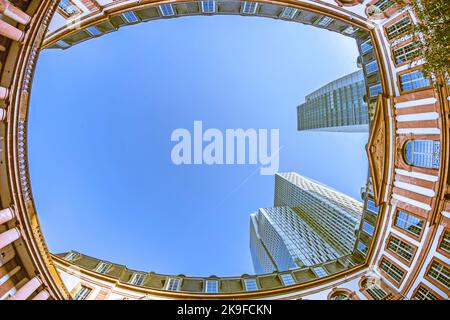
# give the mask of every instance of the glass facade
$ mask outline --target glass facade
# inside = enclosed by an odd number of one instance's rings
[[[298,125],[298,130],[324,129],[338,127],[338,130],[344,130],[344,127],[349,127],[368,124],[368,118],[367,105],[364,101],[364,95],[366,90],[363,72],[360,70],[332,82],[310,94],[306,98],[304,103],[297,107]]]
[[[361,47],[361,53],[364,54],[372,50],[373,49],[373,45],[371,41],[371,39],[369,39],[367,40],[362,43],[361,44],[360,49]]]

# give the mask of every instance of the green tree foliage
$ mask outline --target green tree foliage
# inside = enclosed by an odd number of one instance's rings
[[[450,64],[450,0],[394,0],[398,7],[402,8],[409,6],[413,9],[418,20],[418,24],[412,27],[413,33],[420,41],[420,48],[418,55],[423,56],[427,62],[423,66],[423,74],[432,79],[436,77],[441,77],[448,81],[449,77],[448,73]]]

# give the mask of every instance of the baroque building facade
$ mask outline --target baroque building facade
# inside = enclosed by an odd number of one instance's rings
[[[450,216],[449,173],[449,87],[441,78],[433,85],[420,71],[425,61],[419,57],[410,62],[419,40],[411,34],[411,25],[418,22],[412,8],[399,9],[389,0],[292,0],[231,1],[65,0],[60,3],[52,0],[0,0],[0,159],[0,299],[170,299],[188,298],[207,299],[213,298],[236,299],[448,299],[450,294],[449,229]],[[358,61],[363,69],[366,85],[366,97],[370,119],[370,137],[366,149],[370,167],[369,184],[363,189],[364,205],[361,228],[358,232],[354,249],[350,255],[327,263],[263,275],[244,275],[233,277],[194,277],[149,273],[143,277],[138,273],[123,266],[80,255],[53,255],[49,253],[40,227],[31,189],[27,155],[28,113],[30,94],[36,62],[43,48],[66,48],[116,30],[120,27],[145,21],[178,17],[193,14],[235,14],[267,17],[301,23],[341,33],[355,39],[361,55]]]

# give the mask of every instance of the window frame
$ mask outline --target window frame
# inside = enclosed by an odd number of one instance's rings
[[[413,262],[415,257],[418,250],[418,247],[405,239],[402,238],[395,234],[391,233],[390,233],[387,239],[385,246],[385,250],[397,258],[407,266],[411,266],[412,262]],[[412,247],[413,249],[413,253],[411,254],[411,258],[409,261],[407,260],[389,247],[390,242],[392,238],[394,238]]]
[[[411,294],[411,299],[416,300],[421,300],[419,299],[414,299],[417,293],[420,288],[423,288],[429,291],[440,300],[445,300],[441,295],[437,293],[432,289],[428,286],[423,283],[425,282],[420,282],[416,287],[413,292],[412,296]]]
[[[397,288],[399,288],[403,282],[407,274],[407,271],[385,255],[382,255],[378,263],[378,267],[380,271],[387,280]],[[395,279],[391,277],[391,275],[384,270],[383,270],[381,266],[384,259],[385,260],[387,261],[397,268],[403,273],[400,280],[399,279],[398,284]]]
[[[399,63],[397,61],[395,51],[401,48],[403,48],[411,44],[420,41],[420,40],[413,36],[409,39],[401,42],[391,47],[390,51],[391,51],[392,60],[395,66],[398,67],[413,63],[421,59],[419,58],[421,57],[417,57],[411,60],[406,61]]]
[[[409,211],[402,208],[396,208],[392,221],[392,223],[391,227],[396,230],[400,232],[408,237],[420,242],[424,233],[424,231],[426,227],[426,219],[417,214],[415,214]],[[417,235],[411,232],[396,225],[396,221],[399,213],[400,213],[400,211],[419,219],[423,221],[423,225],[422,227],[419,235]]]
[[[439,238],[437,249],[436,251],[443,255],[444,256],[450,258],[450,252],[448,252],[441,248],[441,246],[443,242],[444,237],[447,231],[448,232],[450,233],[450,228],[444,228]]]
[[[424,278],[434,285],[442,291],[447,295],[450,295],[450,288],[447,288],[433,277],[429,276],[429,271],[430,271],[433,264],[433,262],[437,262],[437,263],[446,267],[446,268],[450,269],[450,265],[449,265],[443,261],[436,257],[433,257],[431,261],[429,263],[424,274]]]
[[[410,33],[411,32],[407,30],[397,35],[392,38],[389,37],[388,28],[389,28],[402,20],[407,17],[410,21],[412,23],[414,23],[409,13],[407,12],[406,12],[388,22],[387,24],[383,26],[383,31],[385,36],[388,41],[388,42],[392,43]]]
[[[408,143],[412,142],[414,146],[414,141],[433,141],[433,144],[436,140],[440,144],[442,144],[440,140],[421,138],[414,139],[416,138],[409,139],[409,138],[404,141],[402,149],[402,153],[403,161],[408,167],[413,167],[418,168],[435,171],[435,172],[439,170],[441,166],[441,156],[442,150],[440,145],[439,164],[437,168],[433,167],[428,167],[412,164],[407,161],[406,148],[408,144]]]
[[[78,12],[72,15],[67,14],[64,10],[60,8],[60,3],[58,3],[56,10],[57,12],[65,18],[68,19],[72,19],[78,16],[83,13],[83,12],[80,7],[79,7],[71,0],[64,0],[68,2],[72,5],[72,6],[76,8],[77,11]]]
[[[397,73],[397,87],[399,91],[400,95],[413,93],[421,91],[429,90],[429,89],[433,88],[432,81],[424,76],[425,79],[428,79],[430,85],[417,88],[415,88],[408,90],[403,90],[402,87],[401,77],[407,74],[411,74],[418,71],[420,72],[422,68],[421,66],[416,66],[418,67],[409,68]]]

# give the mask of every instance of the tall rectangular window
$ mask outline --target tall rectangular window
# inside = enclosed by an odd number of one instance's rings
[[[75,260],[76,260],[76,257],[77,259],[79,255],[78,254],[74,252],[70,252],[64,259],[65,260],[71,262]]]
[[[398,238],[391,236],[388,243],[388,249],[396,254],[408,262],[411,262],[416,250],[416,248],[403,241]]]
[[[401,75],[400,78],[401,91],[408,91],[421,88],[430,86],[431,84],[428,78],[424,77],[423,73],[421,71],[417,70],[412,72]]]
[[[164,16],[171,16],[175,15],[175,12],[173,8],[172,4],[164,4],[159,6],[161,14]]]
[[[246,292],[247,291],[257,291],[258,289],[257,283],[256,279],[244,279],[244,284]]]
[[[294,285],[296,283],[292,275],[290,274],[280,274],[281,279],[284,285],[287,286]]]
[[[424,220],[407,213],[403,211],[399,210],[396,216],[395,221],[395,226],[412,234],[415,236],[420,236],[424,226]]]
[[[450,230],[445,230],[445,231],[443,235],[442,239],[440,243],[439,248],[447,253],[450,253]]]
[[[101,262],[96,269],[96,271],[103,274],[107,272],[109,269],[111,265],[108,263]]]
[[[316,275],[321,278],[322,277],[324,277],[328,275],[324,268],[322,267],[314,267],[313,270]]]
[[[66,16],[71,17],[80,13],[80,10],[69,0],[61,0],[58,5],[58,7]]]
[[[202,8],[202,12],[205,13],[214,13],[215,11],[215,1],[203,1],[201,2]]]
[[[287,19],[293,19],[296,13],[297,13],[297,8],[285,7],[282,12],[281,17]]]
[[[369,39],[367,40],[362,43],[361,42],[360,48],[361,46],[361,53],[364,54],[373,49],[373,45],[372,44],[371,39]]]
[[[440,300],[440,298],[434,294],[428,289],[422,285],[420,285],[416,291],[413,297],[414,300]]]
[[[169,278],[166,289],[169,291],[179,291],[180,286],[181,282],[179,278]]]
[[[383,258],[381,261],[380,265],[380,269],[384,271],[389,277],[397,283],[400,283],[405,273],[406,272],[399,268],[387,259]]]
[[[394,5],[394,2],[391,0],[380,0],[374,4],[379,10],[384,11],[388,9]]]
[[[130,11],[122,13],[122,17],[129,23],[131,23],[138,22],[139,20],[136,14],[132,11]]]
[[[441,284],[447,289],[450,289],[450,269],[446,266],[442,264],[437,261],[433,261],[427,275],[435,280]]]
[[[244,2],[242,6],[242,13],[251,14],[255,14],[257,9],[258,3],[254,2]]]
[[[374,232],[374,226],[370,224],[366,221],[363,221],[362,230],[369,235],[372,236]]]
[[[217,280],[207,280],[206,283],[205,288],[205,292],[208,293],[218,293],[219,291],[219,284]]]
[[[406,16],[392,25],[386,28],[386,32],[389,39],[391,40],[397,37],[398,36],[408,32],[411,30],[411,20]]]
[[[366,245],[363,242],[359,241],[358,242],[357,247],[358,251],[359,251],[363,254],[365,255],[366,254],[368,249]]]
[[[368,75],[369,75],[378,71],[378,65],[376,60],[373,60],[365,65],[366,71]]]
[[[395,60],[397,64],[399,64],[410,61],[411,60],[417,56],[419,49],[419,43],[414,41],[398,48],[393,51]]]
[[[81,286],[80,290],[79,290],[73,298],[73,300],[85,300],[91,291],[91,289],[84,286]]]
[[[367,209],[373,213],[378,214],[379,210],[379,207],[375,205],[374,201],[373,201],[369,199],[367,201]]]
[[[382,87],[380,83],[373,85],[369,87],[369,91],[371,99],[372,98],[377,97],[379,93],[382,93]]]
[[[139,286],[143,284],[144,283],[145,275],[140,273],[134,273],[132,277],[130,282],[131,284]]]
[[[318,25],[324,27],[329,25],[333,20],[333,19],[327,16],[322,17],[318,22]]]

